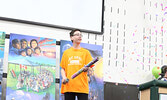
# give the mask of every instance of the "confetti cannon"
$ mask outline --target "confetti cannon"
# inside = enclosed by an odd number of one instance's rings
[[[71,76],[72,80],[73,79],[83,72],[84,72],[84,68],[87,67],[91,67],[91,69],[94,65],[92,64],[94,64],[98,61],[99,61],[100,58],[98,57],[94,58],[93,60],[83,67],[78,71]],[[66,79],[66,81],[62,83],[65,84],[69,82],[69,79]]]

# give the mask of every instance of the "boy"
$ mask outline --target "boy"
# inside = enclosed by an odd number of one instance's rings
[[[10,55],[19,55],[20,47],[20,41],[17,39],[13,39],[12,42],[12,47],[9,52],[10,52]]]
[[[62,79],[62,83],[66,81],[66,79],[69,79],[69,82],[65,84],[62,84],[61,91],[62,94],[63,92],[65,96],[65,100],[75,100],[75,96],[77,96],[77,99],[80,100],[88,100],[89,87],[88,83],[87,70],[90,68],[85,68],[84,71],[86,71],[82,73],[76,77],[77,78],[71,79],[71,77],[72,75],[91,61],[92,61],[92,59],[91,55],[89,51],[81,47],[80,44],[82,40],[82,35],[80,30],[79,29],[75,29],[70,32],[70,38],[73,44],[74,45],[70,48],[64,51],[61,61],[60,65],[62,69],[61,70]]]

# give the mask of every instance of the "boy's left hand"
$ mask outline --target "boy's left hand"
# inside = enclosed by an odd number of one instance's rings
[[[87,72],[89,69],[89,67],[84,67],[83,70],[85,72]]]

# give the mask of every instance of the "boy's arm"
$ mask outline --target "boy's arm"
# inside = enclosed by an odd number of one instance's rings
[[[62,67],[61,69],[62,81],[63,82],[65,82],[67,78],[66,75],[65,71]]]

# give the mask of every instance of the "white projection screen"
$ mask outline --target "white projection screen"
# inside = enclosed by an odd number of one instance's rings
[[[1,0],[0,3],[1,4],[0,9],[0,20],[6,20],[20,22],[45,26],[60,28],[67,29],[79,28],[80,29],[87,32],[94,32],[100,35],[103,31],[103,27],[102,29],[103,23],[103,16],[104,0]]]

